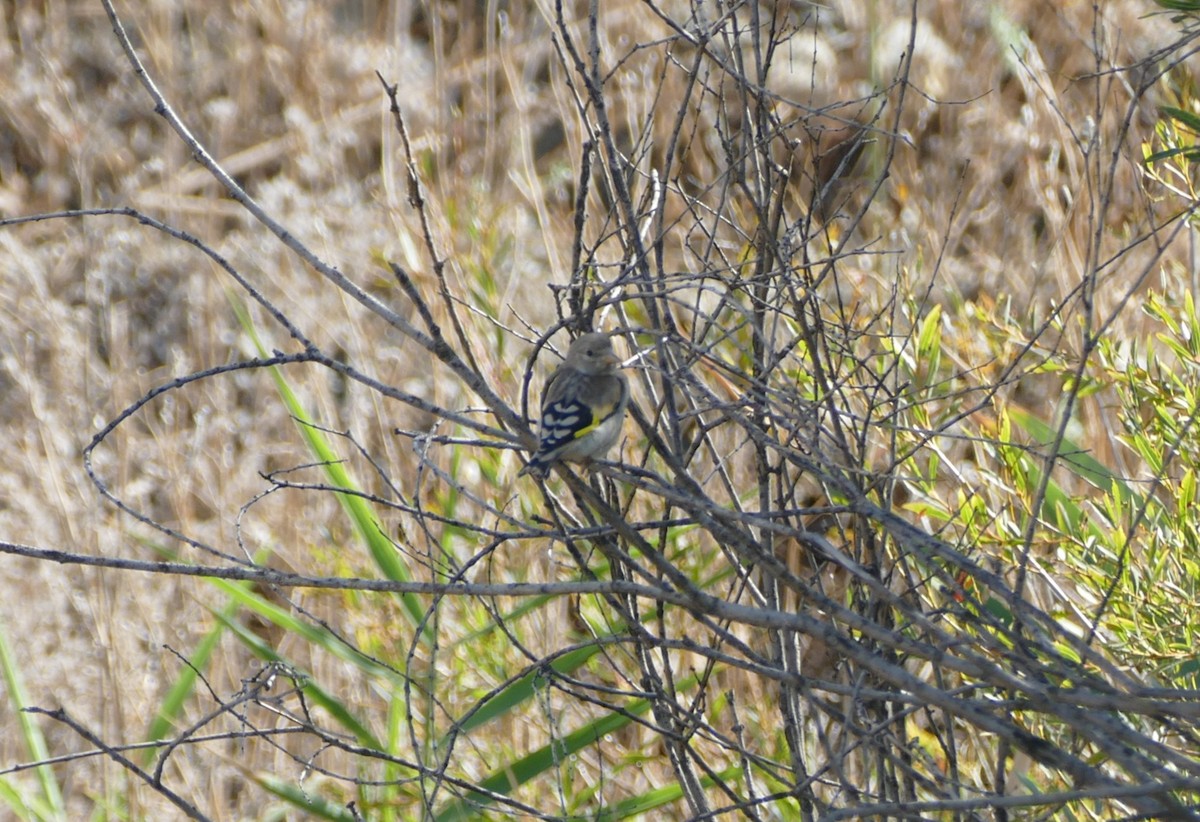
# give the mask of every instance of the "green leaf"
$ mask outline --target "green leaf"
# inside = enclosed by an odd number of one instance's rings
[[[1141,496],[1137,494],[1121,479],[1084,449],[1065,436],[1061,443],[1058,461],[1074,473],[1098,488],[1108,493],[1119,493],[1124,501],[1141,501]],[[1026,431],[1039,445],[1046,446],[1054,442],[1057,433],[1052,427],[1021,408],[1011,408],[1010,412],[1012,419]]]
[[[1196,160],[1200,155],[1200,148],[1187,148],[1177,147],[1147,154],[1144,158],[1145,164],[1151,164],[1176,157],[1182,157],[1188,160]]]
[[[1176,496],[1177,516],[1182,520],[1186,519],[1196,502],[1197,482],[1195,470],[1188,466],[1180,480],[1179,491]]]
[[[935,305],[928,315],[922,321],[918,337],[917,354],[918,365],[925,377],[925,384],[928,385],[935,381],[940,366],[941,350],[941,328],[942,310],[940,305]]]
[[[1194,133],[1200,134],[1200,116],[1192,112],[1171,106],[1163,106],[1159,109],[1163,114],[1175,121]]]

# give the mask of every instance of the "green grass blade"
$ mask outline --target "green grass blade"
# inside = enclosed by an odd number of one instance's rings
[[[226,592],[241,605],[248,608],[275,625],[336,657],[352,664],[369,677],[387,680],[395,686],[402,686],[404,679],[400,673],[381,664],[359,652],[326,628],[313,625],[295,616],[288,610],[273,603],[245,587],[225,580],[211,579],[212,584]]]
[[[480,783],[481,788],[496,793],[507,794],[545,772],[555,767],[564,760],[632,722],[634,717],[645,714],[651,708],[651,701],[644,699],[636,699],[627,704],[620,713],[615,712],[602,717],[551,743],[498,769]],[[490,804],[492,800],[483,793],[469,793],[444,808],[435,818],[441,822],[450,822],[477,817],[481,807]],[[695,675],[680,679],[676,687],[681,692],[693,687],[698,681]]]
[[[677,782],[615,803],[592,817],[597,822],[606,822],[623,819],[657,810],[680,800],[683,796],[682,788]],[[714,786],[719,778],[722,782],[735,781],[743,774],[741,765],[733,765],[718,773],[716,777],[704,776],[700,781],[702,786],[706,788]]]
[[[290,781],[282,780],[270,774],[251,775],[251,779],[268,791],[274,794],[304,813],[306,818],[329,820],[333,822],[356,822],[361,819],[345,806],[308,793]]]
[[[532,699],[540,685],[537,683],[547,675],[540,670],[534,670],[521,677],[497,693],[461,723],[458,729],[459,734],[468,733]],[[564,674],[571,674],[599,652],[603,644],[599,642],[569,652],[555,659],[550,665],[554,672]],[[444,739],[443,744],[449,741]]]
[[[235,599],[231,598],[222,611],[212,630],[206,634],[188,659],[190,666],[182,666],[179,675],[163,700],[147,731],[146,741],[155,741],[168,738],[175,726],[175,720],[181,715],[185,703],[194,691],[200,672],[204,671],[226,630],[226,626],[235,616],[241,604]],[[143,764],[149,763],[157,753],[156,749],[148,748],[139,754]],[[264,550],[255,555],[255,562],[261,563],[266,560],[271,552]],[[158,553],[172,560],[176,559],[175,553],[156,546]],[[249,583],[229,583],[245,590],[249,588]]]
[[[315,425],[290,387],[279,367],[270,369],[278,391],[315,459],[320,462],[332,487],[352,492],[348,493],[335,492],[337,499],[352,522],[356,531],[367,547],[380,572],[388,579],[400,582],[410,582],[412,576],[398,551],[385,535],[366,500],[357,494],[358,487],[323,433]],[[235,313],[261,356],[270,357],[243,305],[231,296]],[[412,594],[402,594],[401,598],[406,612],[414,626],[422,624],[425,616],[425,608],[418,597]],[[432,637],[427,624],[422,638],[427,640]]]
[[[30,703],[19,669],[10,647],[5,626],[0,622],[0,668],[9,696],[9,700],[15,710],[27,753],[35,761],[43,761],[49,758],[45,739],[33,715],[25,712]],[[37,814],[41,819],[66,820],[63,797],[52,768],[48,765],[40,765],[35,769],[41,788],[41,803],[45,807]]]
[[[194,691],[200,672],[204,670],[222,638],[227,632],[225,625],[234,618],[240,606],[237,602],[231,601],[221,610],[222,617],[202,639],[188,659],[191,664],[182,666],[174,683],[168,691],[146,733],[145,741],[167,740],[175,727],[175,721],[181,715],[185,703]],[[146,748],[138,754],[143,765],[152,761],[158,752],[156,748]]]
[[[458,726],[458,733],[468,733],[499,717],[530,700],[534,696],[540,673],[535,671],[525,675],[499,691]],[[571,674],[587,662],[612,638],[624,635],[624,625],[614,625],[612,631],[598,637],[595,644],[573,650],[554,660],[550,665],[553,671],[567,675]],[[534,609],[523,603],[492,625],[469,634],[469,638],[480,639],[496,629],[499,623],[510,624]],[[732,573],[732,569],[726,569],[706,581],[700,587],[707,589]],[[643,617],[647,622],[656,619],[657,615],[652,610]],[[538,603],[549,602],[557,597],[536,597]],[[443,738],[442,745],[448,744],[448,739]]]
[[[344,704],[327,693],[314,680],[310,679],[304,685],[303,692],[309,708],[318,707],[325,711],[338,723],[355,736],[359,743],[381,751],[385,749],[369,728],[358,719]],[[259,637],[237,621],[228,621],[227,626],[232,633],[257,656],[264,661],[288,663]],[[222,616],[217,614],[218,620]]]
[[[48,813],[44,814],[32,807],[30,801],[25,797],[17,783],[5,778],[0,780],[0,806],[8,806],[13,814],[13,818],[22,820],[37,819],[47,819],[52,818]]]
[[[384,790],[381,806],[378,810],[380,822],[391,822],[401,818],[398,812],[402,790],[399,786],[410,782],[411,771],[391,761],[383,761],[384,781],[389,784]],[[406,731],[408,719],[404,701],[400,699],[392,699],[387,717],[389,751],[403,750],[408,738]]]
[[[640,715],[649,710],[651,704],[646,700],[636,700],[622,713],[612,713],[576,730],[559,741],[553,742],[499,769],[480,783],[480,787],[493,792],[506,794],[554,767],[564,759],[576,753],[631,722],[633,716]],[[482,807],[491,804],[492,800],[483,793],[469,792],[463,797],[454,801],[435,817],[440,822],[457,822],[461,820],[478,818]]]

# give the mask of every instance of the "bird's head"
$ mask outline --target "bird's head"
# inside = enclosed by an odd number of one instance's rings
[[[611,337],[606,333],[594,332],[582,336],[571,343],[566,358],[568,363],[583,373],[592,374],[601,374],[613,370],[621,363],[614,351]]]

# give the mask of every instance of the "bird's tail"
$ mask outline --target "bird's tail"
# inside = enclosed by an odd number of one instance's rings
[[[530,460],[518,473],[518,478],[526,475],[530,475],[539,479],[545,477],[549,467],[549,463],[538,455],[534,455]]]

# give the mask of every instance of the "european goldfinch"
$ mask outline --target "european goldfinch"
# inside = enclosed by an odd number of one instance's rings
[[[629,398],[628,380],[619,370],[620,362],[614,352],[611,338],[605,333],[588,333],[575,340],[569,347],[565,360],[548,380],[543,390],[539,431],[539,447],[519,476],[527,473],[543,477],[552,463],[559,461],[585,462],[601,456],[615,444],[619,437]]]

